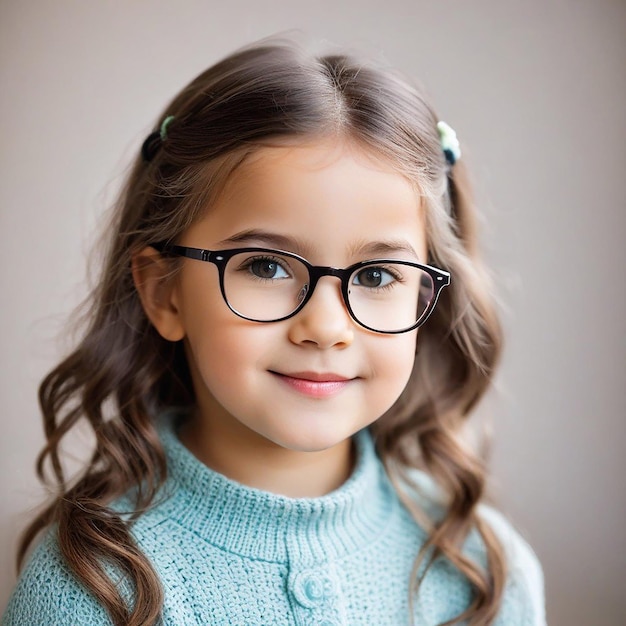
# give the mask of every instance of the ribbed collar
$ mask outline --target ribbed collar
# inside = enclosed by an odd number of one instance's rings
[[[174,412],[160,417],[159,432],[167,455],[168,475],[165,487],[168,498],[164,504],[167,516],[208,542],[226,551],[243,556],[276,562],[318,563],[335,559],[358,550],[381,534],[398,503],[375,449],[369,432],[365,429],[355,436],[356,462],[352,475],[341,487],[329,494],[318,498],[289,498],[246,486],[212,470],[199,461],[179,440],[176,433],[178,419]]]

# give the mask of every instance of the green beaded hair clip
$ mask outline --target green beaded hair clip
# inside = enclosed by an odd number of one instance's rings
[[[460,159],[461,155],[460,145],[456,133],[453,128],[443,121],[439,121],[437,124],[437,129],[439,134],[442,150],[449,165],[452,166]]]
[[[144,162],[150,162],[154,157],[161,145],[167,138],[167,131],[170,124],[176,118],[172,115],[168,115],[163,121],[159,129],[150,134],[143,143],[141,151]]]

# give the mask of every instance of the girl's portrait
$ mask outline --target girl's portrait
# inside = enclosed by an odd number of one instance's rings
[[[551,85],[550,73],[575,67],[536,24],[561,24],[560,42],[569,47],[574,30],[584,36],[575,51],[587,65],[612,41],[617,51],[595,83],[624,103],[626,90],[602,85],[626,54],[609,16],[625,18],[624,8],[608,1],[563,15],[556,6],[533,3],[522,9],[481,1],[474,16],[464,3],[332,8],[333,25],[314,6],[267,16],[259,5],[214,8],[192,1],[175,5],[141,2],[122,7],[44,3],[40,16],[15,3],[2,7],[6,50],[20,71],[3,60],[5,116],[23,130],[9,133],[2,212],[7,349],[3,351],[3,383],[10,406],[3,422],[4,549],[2,626],[309,626],[531,626],[617,623],[626,610],[612,578],[624,573],[624,540],[612,531],[624,490],[605,495],[623,463],[616,444],[625,428],[615,417],[624,406],[611,363],[624,356],[624,289],[614,275],[625,255],[610,243],[618,231],[609,169],[624,163],[623,140],[588,158],[600,141],[571,138],[566,129],[607,105],[564,102],[557,118],[557,100],[582,96],[583,89]],[[591,192],[576,172],[590,176],[599,158],[607,185],[592,184],[594,201],[568,198]],[[542,77],[527,36],[531,31],[548,56]],[[606,569],[598,585],[567,569],[594,566]],[[61,207],[64,187],[82,189]],[[623,113],[607,125],[624,131]],[[15,32],[31,32],[30,49]],[[586,526],[590,509],[603,519]],[[582,415],[598,430],[590,437]],[[617,305],[598,313],[601,300]]]

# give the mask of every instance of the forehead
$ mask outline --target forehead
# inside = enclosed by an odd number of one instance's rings
[[[199,222],[191,227],[185,238],[190,245],[211,246],[248,230],[261,230],[285,236],[298,242],[300,249],[294,251],[311,257],[329,255],[349,255],[350,250],[361,245],[381,240],[406,240],[422,260],[426,258],[423,211],[419,195],[414,185],[387,162],[353,141],[338,136],[299,143],[258,148],[230,176],[220,195]]]

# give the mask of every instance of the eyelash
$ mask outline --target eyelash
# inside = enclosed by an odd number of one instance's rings
[[[273,257],[268,255],[260,255],[246,259],[244,263],[239,266],[238,271],[242,271],[249,270],[253,263],[258,261],[273,262],[279,266],[287,273],[293,278],[293,273],[291,269],[284,258]],[[270,279],[263,279],[262,277],[256,276],[254,277],[260,280],[272,280]]]
[[[398,272],[394,271],[390,268],[386,266],[375,266],[377,265],[366,268],[362,268],[369,270],[379,270],[390,275],[393,279],[393,281],[387,284],[381,286],[375,287],[369,287],[368,290],[373,291],[380,291],[392,289],[395,283],[403,283],[404,279],[402,275]],[[354,277],[358,277],[359,271],[354,274]]]

